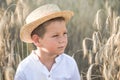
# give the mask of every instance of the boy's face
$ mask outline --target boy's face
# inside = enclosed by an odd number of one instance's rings
[[[39,40],[41,45],[40,48],[45,51],[47,52],[45,53],[49,53],[51,55],[58,55],[64,52],[65,49],[67,45],[67,32],[66,25],[65,21],[55,21],[51,23],[47,26],[46,27],[46,32],[43,38],[39,38],[41,39]]]

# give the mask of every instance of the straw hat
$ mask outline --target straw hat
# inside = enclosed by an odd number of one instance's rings
[[[48,20],[49,20],[56,17],[64,17],[66,22],[70,20],[69,19],[73,16],[73,12],[71,11],[61,11],[57,5],[53,4],[46,4],[48,5],[44,5],[40,7],[39,7],[33,11],[27,16],[26,20],[26,24],[21,28],[20,32],[20,36],[21,40],[27,43],[32,43],[31,34],[33,30],[41,24]]]

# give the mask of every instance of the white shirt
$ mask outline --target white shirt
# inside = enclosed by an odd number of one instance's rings
[[[74,59],[71,57],[65,54],[64,53],[60,55],[55,59],[56,63],[54,63],[50,71],[48,71],[48,70],[40,61],[38,57],[33,50],[32,53],[25,59],[20,63],[17,69],[14,80],[80,80],[80,76],[77,65]]]

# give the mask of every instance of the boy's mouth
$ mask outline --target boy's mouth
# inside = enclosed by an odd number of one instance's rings
[[[64,46],[59,46],[61,47],[57,47],[60,49],[64,49]]]

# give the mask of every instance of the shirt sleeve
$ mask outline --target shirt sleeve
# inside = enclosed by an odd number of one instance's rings
[[[24,73],[20,70],[18,69],[16,72],[14,79],[15,80],[27,80],[25,77]]]
[[[76,62],[75,61],[75,66],[73,70],[74,70],[72,76],[71,80],[81,80],[81,79],[78,67]]]

